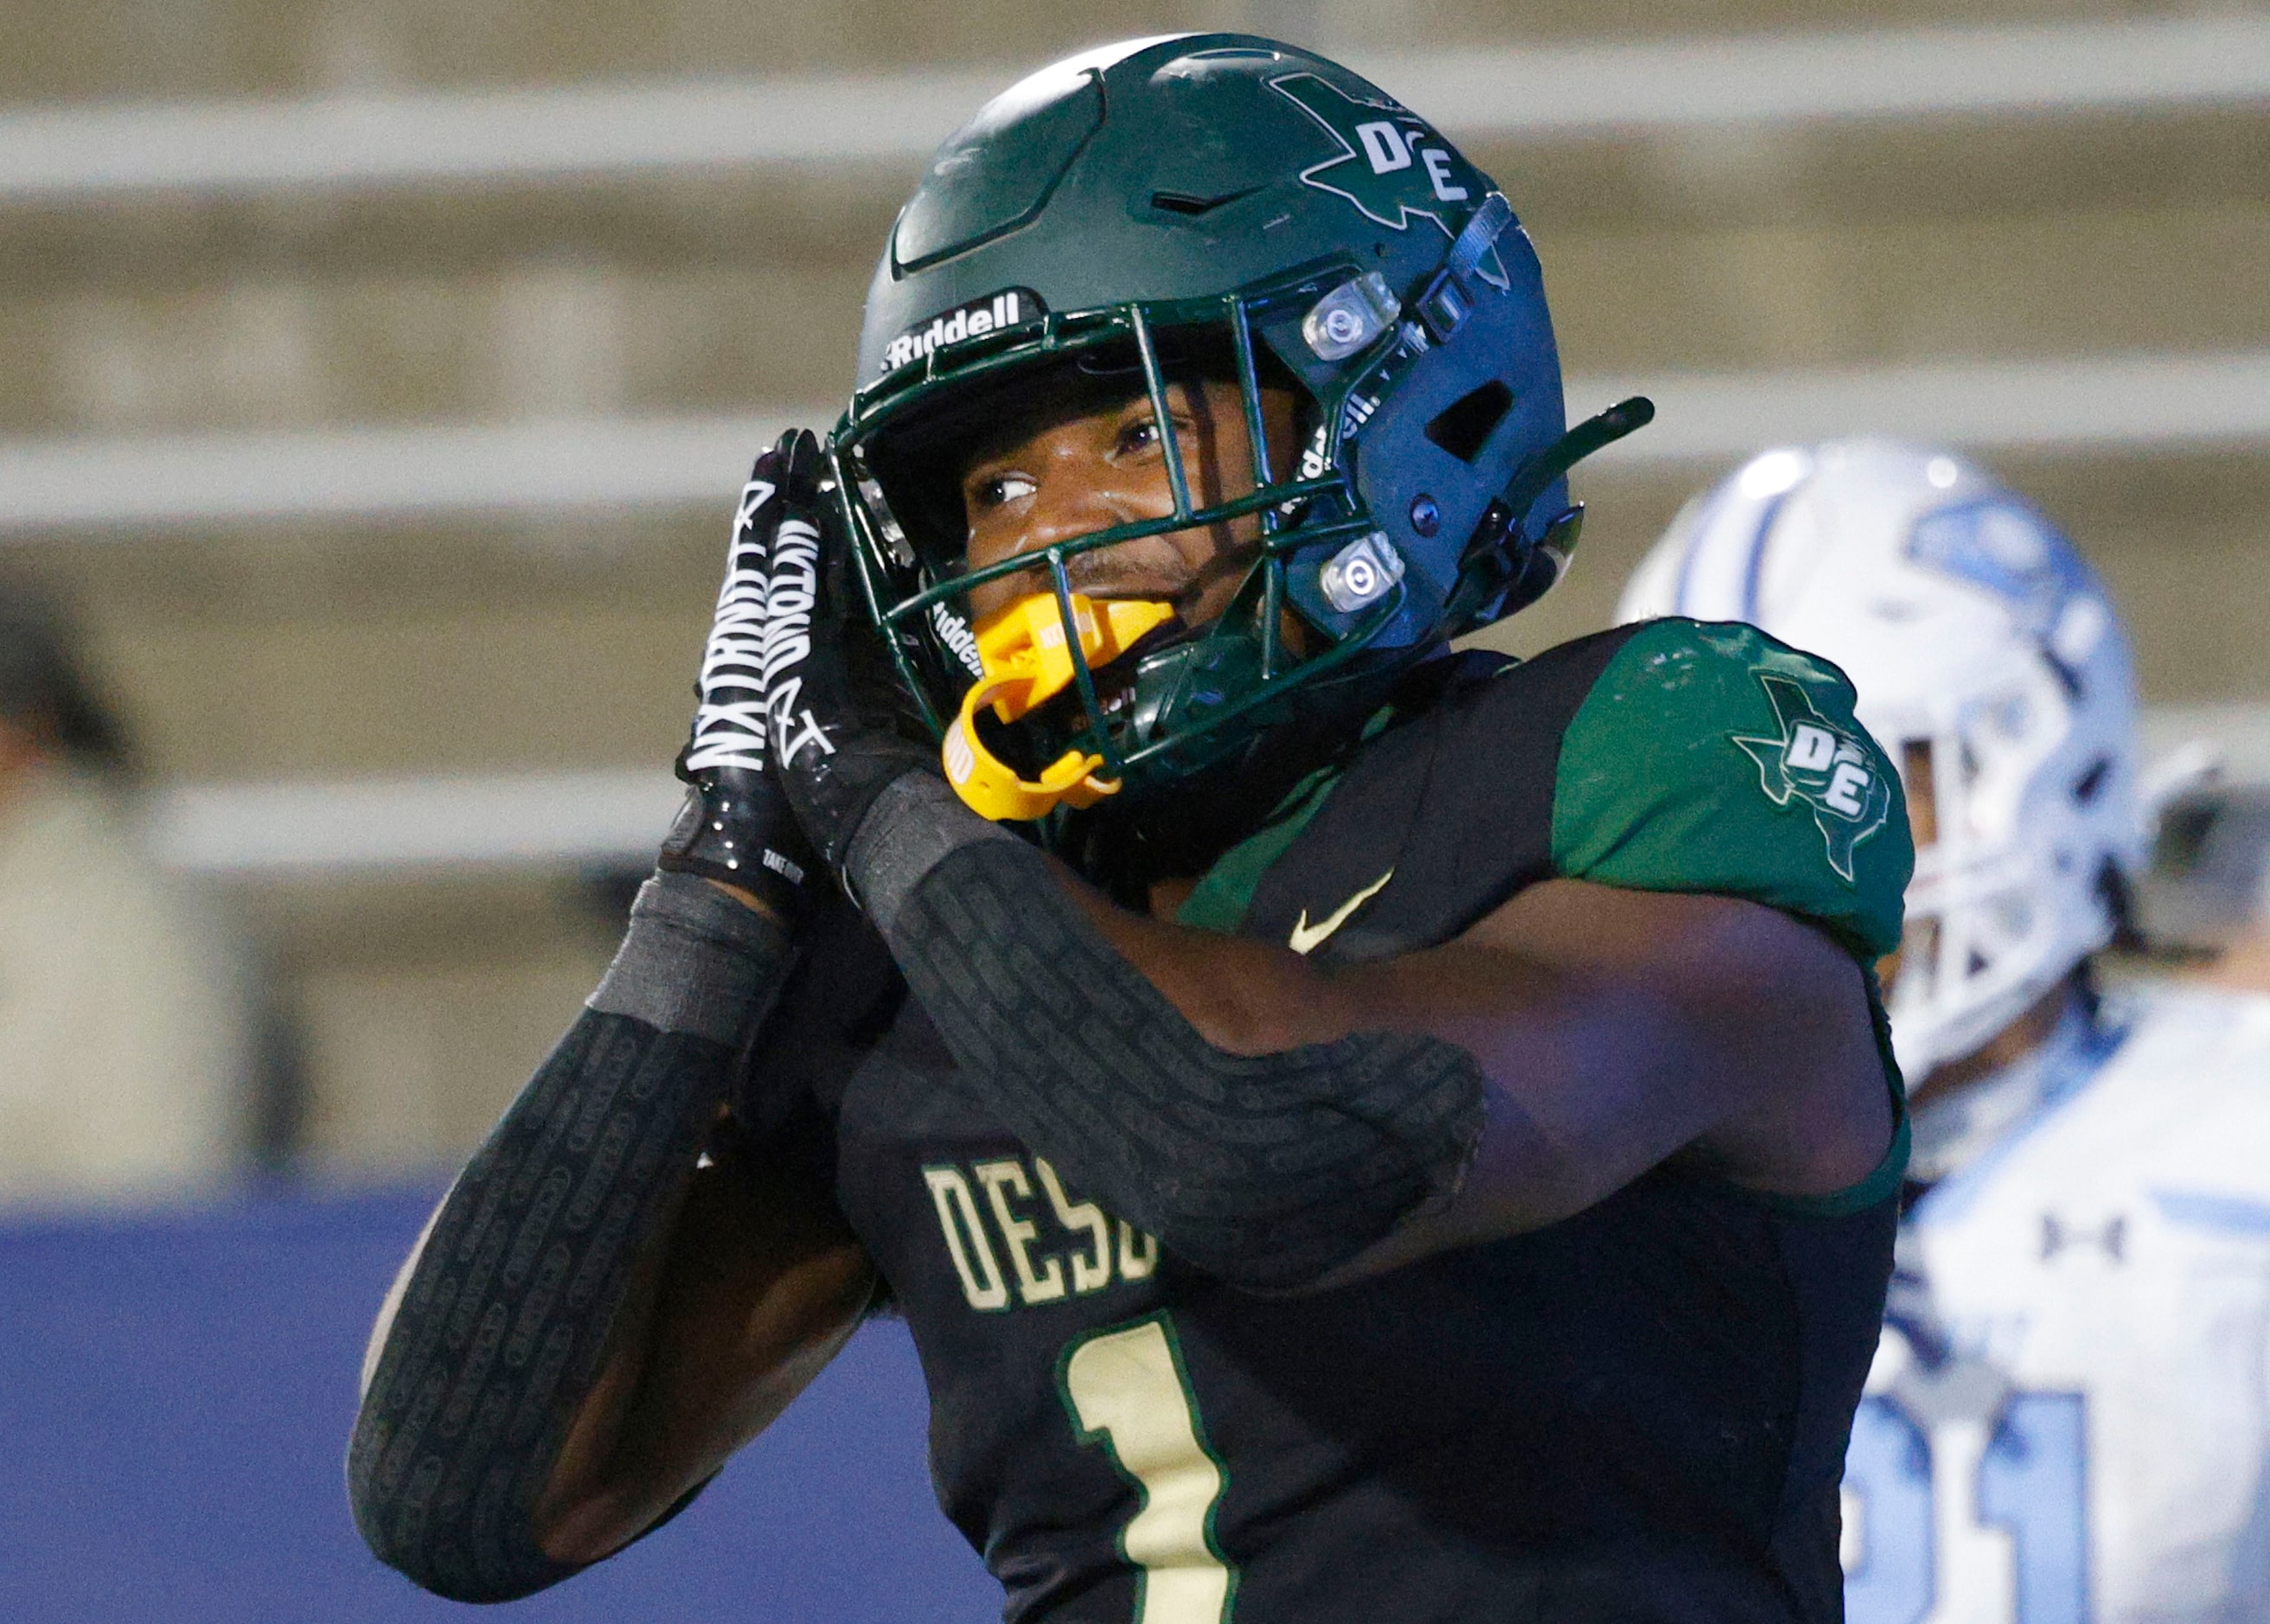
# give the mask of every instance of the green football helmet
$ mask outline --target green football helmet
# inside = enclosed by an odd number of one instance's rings
[[[945,744],[949,778],[988,816],[1026,817],[1115,792],[1131,801],[1236,757],[1271,727],[1304,711],[1369,708],[1398,674],[1443,641],[1532,601],[1551,584],[1574,543],[1582,513],[1567,501],[1566,468],[1652,414],[1636,399],[1567,432],[1556,350],[1534,249],[1501,192],[1431,127],[1361,78],[1312,53],[1251,35],[1210,33],[1116,44],[1058,62],[1000,94],[945,145],[895,224],[867,299],[857,390],[828,449],[866,599],[902,681]],[[972,571],[958,486],[959,458],[1012,392],[1050,367],[1124,374],[1165,423],[1167,385],[1195,366],[1239,385],[1253,449],[1252,490],[1207,507],[1196,503],[1172,434],[1162,442],[1174,513],[1056,543]],[[1168,623],[1118,641],[1071,585],[1065,562],[1077,552],[1257,515],[1260,542],[1232,609],[1208,626]],[[992,678],[966,597],[981,582],[1032,571],[1050,578],[1070,656],[1048,701],[972,712],[961,701]],[[1263,385],[1291,386],[1304,405],[1297,465],[1272,466],[1259,407]],[[1011,761],[1014,791],[989,800],[968,783],[972,749],[983,765]]]

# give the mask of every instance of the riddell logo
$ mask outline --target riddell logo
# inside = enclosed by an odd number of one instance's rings
[[[972,300],[911,328],[890,342],[882,359],[881,372],[889,373],[930,355],[937,348],[1013,327],[1044,314],[1044,305],[1035,294],[1024,288],[1010,288]]]
[[[930,615],[932,625],[941,641],[956,655],[971,675],[980,677],[984,674],[983,661],[976,641],[967,621],[941,603],[931,605]]]

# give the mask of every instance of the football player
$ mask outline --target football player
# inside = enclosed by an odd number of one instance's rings
[[[857,392],[827,446],[797,433],[760,458],[743,499],[682,770],[694,787],[605,983],[445,1199],[377,1330],[349,1475],[365,1537],[419,1583],[467,1599],[519,1596],[612,1553],[679,1506],[824,1363],[881,1294],[907,1316],[931,1387],[938,1494],[1027,1620],[1818,1620],[1838,1613],[1836,1482],[1888,1279],[1905,1123],[1869,966],[1894,946],[1910,856],[1897,786],[1834,671],[1750,629],[1665,621],[1574,642],[1528,664],[1450,655],[1447,640],[1537,596],[1575,540],[1566,468],[1647,415],[1633,402],[1569,430],[1536,256],[1502,194],[1420,118],[1332,62],[1264,40],[1218,33],[1112,47],[1035,75],[953,137],[897,220],[868,302]]]
[[[1629,583],[1620,613],[1628,621],[1669,614],[1754,625],[1836,662],[1858,687],[1858,716],[1903,774],[1917,852],[1902,949],[1883,968],[1899,1061],[1911,1084],[1914,1154],[1887,1329],[1855,1426],[1845,1481],[1848,1614],[1858,1624],[2061,1624],[2270,1617],[2270,1484],[2265,1477],[2270,1328],[2270,999],[2199,988],[2155,988],[2111,1003],[2098,994],[2091,956],[2114,938],[2141,849],[2134,701],[2126,640],[2101,583],[2040,513],[1973,465],[1939,451],[1858,440],[1767,452],[1688,507]]]

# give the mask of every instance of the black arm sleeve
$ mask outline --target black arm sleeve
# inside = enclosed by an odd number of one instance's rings
[[[1010,1128],[1122,1216],[1151,1229],[1169,1250],[1227,1282],[1254,1290],[1304,1286],[1360,1252],[1417,1210],[1453,1195],[1482,1130],[1483,1079],[1471,1054],[1425,1035],[1367,1034],[1262,1057],[1231,1056],[1211,1046],[1166,998],[1096,933],[1035,851],[1013,840],[972,839],[945,852],[891,906],[886,934],[902,973],[966,1074]]]
[[[661,875],[642,891],[623,948],[599,990],[468,1165],[438,1212],[410,1272],[365,1393],[348,1454],[348,1487],[355,1521],[374,1553],[427,1589],[459,1601],[493,1602],[525,1596],[576,1570],[547,1558],[535,1542],[531,1514],[574,1415],[596,1379],[634,1271],[675,1212],[745,1046],[781,982],[790,954],[781,929],[689,875]]]

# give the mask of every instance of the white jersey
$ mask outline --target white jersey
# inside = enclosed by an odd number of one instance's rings
[[[1848,1615],[1852,1624],[2129,1624],[2142,1620],[2270,1620],[2270,997],[2168,987],[2140,995],[2121,1023],[2094,1032],[2076,1020],[2030,1062],[1991,1080],[1958,1105],[1977,1145],[1961,1146],[1967,1124],[1919,1114],[1918,1153],[1962,1163],[1914,1205],[1904,1226],[1886,1331],[1855,1424],[1843,1491]]]

